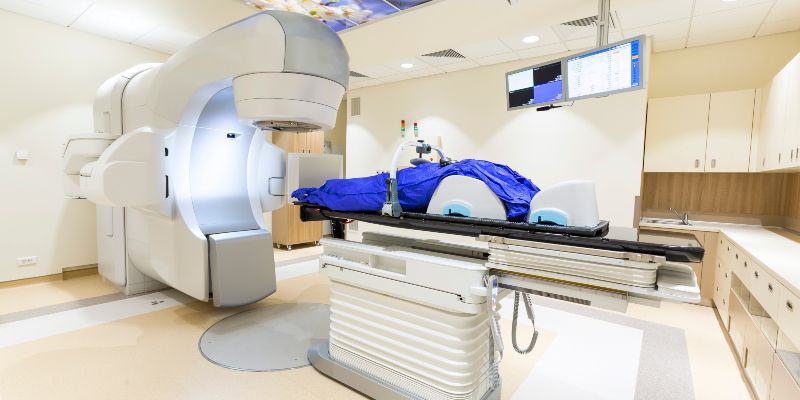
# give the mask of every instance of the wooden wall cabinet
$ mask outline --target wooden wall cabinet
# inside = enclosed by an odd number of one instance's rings
[[[651,99],[648,104],[644,172],[749,172],[753,122],[755,90],[736,91]]]
[[[800,167],[800,115],[798,111],[800,107],[800,53],[788,64],[768,83],[761,89],[761,93],[758,150],[758,165],[761,171],[767,171]]]
[[[289,250],[293,245],[318,242],[322,238],[323,230],[321,221],[301,222],[299,215],[299,206],[288,204],[283,207],[272,212],[272,220],[273,242],[279,246],[286,246]],[[324,132],[320,131],[302,133],[290,132],[273,132],[272,143],[281,148],[288,153],[314,153],[319,154],[323,153],[324,141]]]
[[[646,131],[644,172],[703,172],[705,168],[706,143],[710,94],[695,95],[650,99],[648,105]]]

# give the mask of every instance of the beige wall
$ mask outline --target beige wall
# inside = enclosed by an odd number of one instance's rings
[[[388,169],[392,152],[402,140],[399,131],[400,120],[405,119],[409,126],[416,120],[420,123],[421,137],[434,144],[440,136],[446,152],[455,159],[477,158],[507,164],[542,187],[571,179],[587,179],[596,181],[601,218],[610,220],[614,226],[629,227],[633,224],[635,197],[639,195],[644,141],[646,91],[642,90],[602,98],[579,101],[572,106],[539,113],[533,108],[511,111],[506,110],[505,73],[537,62],[537,60],[526,60],[355,90],[348,95],[361,97],[361,116],[349,117],[347,131],[347,175],[351,177],[369,175]]]
[[[649,97],[663,97],[733,90],[759,88],[768,81],[800,51],[800,31],[724,43],[652,54],[651,60],[649,90]]]
[[[0,186],[3,194],[0,217],[0,281],[59,273],[63,267],[96,263],[95,226],[94,206],[86,201],[66,199],[61,190],[60,153],[62,144],[68,136],[92,132],[92,103],[95,91],[105,79],[137,63],[164,61],[166,55],[6,12],[0,11],[0,130]],[[16,257],[38,256],[39,262],[34,266],[16,267]],[[15,162],[14,153],[17,149],[30,150],[31,160],[25,163]]]

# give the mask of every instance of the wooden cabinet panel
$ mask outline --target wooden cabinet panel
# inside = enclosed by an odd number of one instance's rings
[[[784,144],[785,135],[787,98],[790,89],[787,82],[789,75],[788,69],[784,68],[775,77],[762,91],[761,116],[759,135],[759,154],[761,161],[761,170],[772,170],[787,167],[790,161],[790,157]]]
[[[324,147],[324,132],[320,131],[310,132],[306,133],[306,149],[308,153],[317,153],[319,154],[323,153]]]
[[[743,90],[741,91],[711,93],[708,120],[708,134],[706,148],[705,171],[710,172],[748,172],[752,131],[755,90]]]
[[[769,398],[773,362],[774,350],[765,336],[762,334],[760,329],[748,319],[745,342],[746,353],[745,372],[751,383],[758,399],[765,400]]]
[[[798,54],[787,67],[786,77],[787,85],[789,89],[786,96],[786,103],[784,142],[785,150],[789,155],[789,161],[791,166],[800,166],[800,111],[800,78],[800,54]]]
[[[706,94],[696,95],[650,99],[648,105],[646,132],[645,157],[644,172],[703,172],[705,167],[705,155],[710,95]]]
[[[730,317],[729,334],[730,338],[737,356],[742,364],[743,366],[745,363],[745,335],[749,320],[749,316],[745,308],[740,301],[735,295],[731,295],[729,302],[729,319]]]
[[[783,364],[777,354],[774,354],[769,399],[772,400],[795,400],[800,399],[800,387],[794,380],[791,374]]]
[[[302,222],[299,216],[299,207],[292,204],[288,204],[280,209],[273,211],[272,218],[273,241],[278,245],[291,246],[298,244],[316,242],[322,238],[322,221]],[[293,132],[273,132],[273,143],[288,153],[322,153],[324,144],[324,132],[320,131],[299,133]]]

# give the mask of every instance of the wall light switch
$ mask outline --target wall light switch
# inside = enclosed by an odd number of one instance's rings
[[[30,159],[30,152],[24,149],[20,149],[15,151],[15,158],[20,161],[26,161]]]
[[[24,266],[36,264],[38,261],[38,257],[36,256],[30,256],[26,257],[20,257],[16,259],[17,265],[18,266]]]

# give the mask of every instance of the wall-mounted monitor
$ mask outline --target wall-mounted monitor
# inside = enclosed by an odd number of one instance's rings
[[[563,65],[561,60],[558,60],[506,73],[508,110],[532,106],[542,106],[564,101]]]
[[[564,60],[566,71],[567,92],[566,97],[569,101],[589,97],[604,96],[610,94],[639,89],[644,87],[642,73],[645,36],[639,36],[634,38],[612,44],[599,49],[595,49],[567,57]]]

